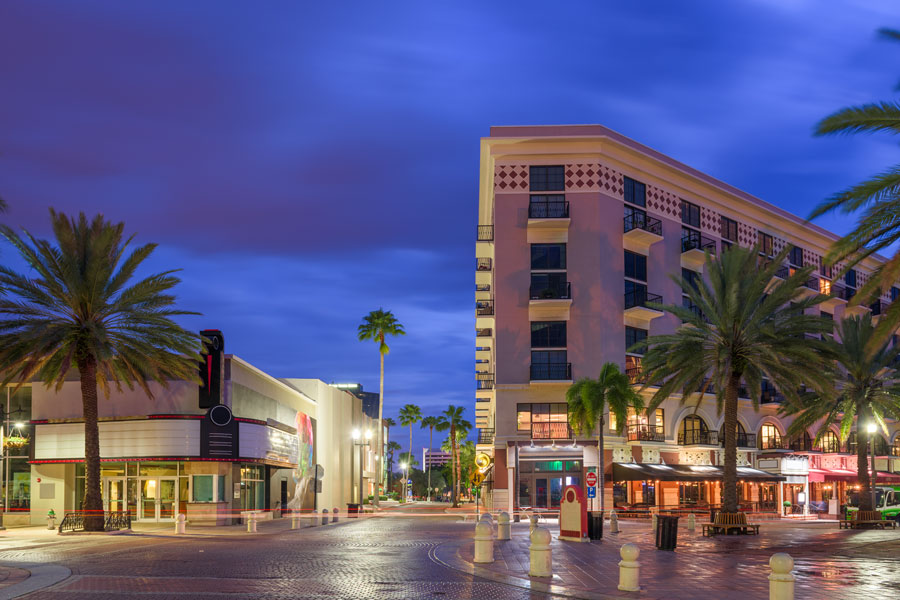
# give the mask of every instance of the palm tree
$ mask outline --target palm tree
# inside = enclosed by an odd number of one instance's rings
[[[417,423],[422,419],[421,409],[417,406],[412,404],[406,404],[401,409],[399,414],[401,425],[409,427],[409,455],[412,456],[412,426]],[[407,467],[404,482],[404,490],[407,490],[408,475],[411,461],[406,461]],[[407,496],[404,493],[404,498]]]
[[[602,365],[598,379],[583,378],[572,384],[565,393],[568,406],[569,423],[577,435],[587,435],[596,430],[598,445],[599,505],[601,513],[605,510],[604,493],[605,458],[604,453],[604,413],[608,410],[615,415],[617,430],[620,434],[625,426],[629,406],[637,411],[643,409],[643,399],[632,387],[627,377],[616,364],[608,362]]]
[[[429,443],[428,450],[431,451],[433,440],[433,432],[438,423],[438,419],[433,416],[427,416],[422,419],[421,426],[423,429],[427,427],[429,430]],[[431,469],[426,463],[423,468],[427,469],[427,485],[428,491],[427,498],[430,503],[431,499]]]
[[[380,382],[378,422],[382,422],[384,401],[384,357],[390,350],[385,340],[388,335],[394,336],[405,335],[403,327],[397,320],[391,311],[385,311],[380,308],[365,316],[362,323],[358,326],[358,337],[359,341],[372,340],[379,344],[380,364]],[[377,454],[383,453],[382,427],[379,427],[376,439]],[[376,489],[381,486],[381,471],[379,468],[376,478]],[[379,493],[375,493],[374,498],[374,506],[378,506]]]
[[[392,487],[394,456],[394,452],[401,450],[401,445],[395,441],[391,441],[387,443],[387,450],[389,457],[388,479],[386,487],[387,491],[391,491]]]
[[[25,230],[21,237],[7,226],[0,226],[0,232],[18,251],[35,274],[33,278],[0,266],[0,286],[4,291],[0,305],[0,369],[6,374],[3,386],[15,380],[21,384],[36,377],[46,385],[60,389],[75,367],[79,376],[84,417],[86,478],[83,505],[86,531],[104,529],[100,479],[98,412],[98,386],[108,398],[111,383],[121,392],[123,382],[131,390],[136,384],[151,398],[150,380],[166,388],[170,380],[197,380],[200,343],[198,336],[179,327],[171,318],[194,313],[174,309],[175,298],[169,291],[180,281],[170,270],[131,282],[136,271],[157,245],[148,243],[126,253],[133,238],[123,239],[124,224],[107,222],[101,214],[89,221],[83,213],[76,219],[51,210],[50,215],[56,243],[36,239]]]
[[[472,427],[471,423],[463,419],[464,413],[464,408],[449,405],[445,411],[438,418],[438,424],[434,427],[439,431],[449,431],[449,436],[451,448],[452,474],[454,479],[452,492],[453,508],[458,507],[459,490],[458,447],[459,443],[458,432],[463,431],[468,432]]]
[[[382,421],[383,427],[386,429],[385,444],[386,449],[390,444],[390,428],[396,425],[395,420],[389,417],[385,417]],[[382,466],[385,470],[387,468],[387,464],[382,460]],[[390,481],[388,481],[387,489],[390,489]],[[386,470],[388,477],[391,472],[392,471]],[[398,447],[399,450],[399,444]]]
[[[853,267],[869,256],[882,250],[890,250],[900,237],[900,163],[834,195],[817,206],[810,216],[810,220],[834,210],[847,214],[862,211],[855,229],[834,244],[825,257],[825,263],[832,264],[844,261],[844,271]],[[828,116],[816,125],[815,136],[883,132],[900,135],[900,102],[879,102],[844,108]],[[850,303],[867,302],[876,295],[889,289],[900,277],[900,250],[894,249],[892,257],[884,264],[878,267],[873,275],[858,291]],[[900,303],[894,302],[887,310],[877,329],[878,334],[871,340],[877,347],[892,334],[900,323]],[[883,28],[878,31],[882,38],[900,42],[900,31]]]
[[[837,325],[840,341],[829,336],[828,342],[837,364],[833,372],[836,388],[830,397],[823,399],[814,394],[804,395],[799,402],[783,406],[783,413],[796,416],[788,430],[790,435],[797,435],[818,424],[816,443],[835,424],[839,424],[841,441],[845,442],[855,421],[858,440],[857,449],[858,480],[861,487],[859,510],[872,510],[870,480],[866,457],[867,444],[863,441],[862,434],[868,424],[874,423],[888,436],[884,418],[900,419],[900,382],[895,362],[900,352],[900,347],[892,348],[890,342],[880,344],[873,355],[870,351],[875,330],[870,313],[860,317],[846,318]],[[869,444],[875,434],[869,434]]]
[[[659,307],[681,319],[684,324],[671,334],[649,337],[642,345],[648,348],[642,362],[642,369],[647,379],[642,389],[658,384],[647,411],[655,410],[667,397],[680,393],[682,403],[688,402],[698,394],[715,390],[718,411],[724,414],[724,487],[723,510],[727,513],[737,513],[736,442],[738,396],[742,381],[747,386],[754,408],[758,408],[762,381],[765,377],[790,400],[797,399],[801,385],[807,384],[823,394],[830,384],[826,367],[827,344],[809,336],[830,332],[832,323],[817,315],[805,315],[804,311],[823,301],[823,296],[802,298],[801,286],[809,276],[810,268],[799,269],[785,279],[775,278],[790,248],[785,249],[772,260],[760,261],[758,249],[733,246],[716,259],[707,254],[704,267],[710,281],[673,277],[696,309],[675,305]]]

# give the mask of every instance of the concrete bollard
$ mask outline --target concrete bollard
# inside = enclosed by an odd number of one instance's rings
[[[247,533],[257,533],[257,512],[249,512],[247,520]]]
[[[300,518],[297,511],[293,510],[291,514],[291,529],[298,529],[299,527],[299,522]]]
[[[183,514],[177,514],[175,521],[175,534],[185,534],[186,530],[186,516]]]
[[[318,525],[319,519],[318,511],[315,510],[311,512],[311,520],[310,525],[311,527],[315,527]]]
[[[337,523],[338,521],[338,517],[339,509],[337,508],[333,508],[332,515],[332,523]]]
[[[791,556],[785,553],[775,553],[770,559],[769,564],[772,572],[769,576],[769,600],[794,600],[794,593],[795,579],[792,573],[794,562]]]
[[[687,529],[692,532],[695,531],[696,526],[695,515],[692,513],[690,513],[687,520]]]
[[[493,541],[492,530],[489,524],[483,521],[475,525],[474,560],[475,563],[490,563],[494,562],[493,551]]]
[[[651,529],[652,531],[656,531],[657,527],[657,514],[653,513],[651,517]]]
[[[529,518],[530,526],[530,530],[529,535],[533,534],[538,525],[538,520],[536,516],[532,516]]]
[[[619,533],[619,526],[617,513],[613,510],[610,515],[610,529],[611,533]]]
[[[633,544],[629,543],[623,545],[620,550],[620,555],[622,559],[619,563],[619,579],[618,590],[631,592],[640,591],[639,580],[639,564],[637,560],[640,552],[638,547]]]
[[[321,523],[323,526],[328,524],[329,522],[329,518],[328,513],[329,513],[328,509],[323,509],[322,512],[322,519]]]
[[[548,529],[543,527],[536,527],[530,537],[529,557],[530,557],[529,575],[533,577],[552,577],[552,552],[550,547],[551,535]]]
[[[497,540],[511,540],[510,531],[510,515],[506,512],[501,512],[498,517],[497,534]]]

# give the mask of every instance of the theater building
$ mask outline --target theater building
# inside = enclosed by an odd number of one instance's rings
[[[792,247],[779,277],[806,265],[816,269],[804,287],[806,294],[827,296],[818,309],[833,320],[868,311],[877,317],[900,293],[896,287],[869,307],[847,307],[847,301],[879,264],[879,257],[871,257],[838,281],[820,260],[837,236],[792,214],[599,125],[496,127],[481,142],[479,201],[475,269],[475,401],[478,450],[493,456],[493,467],[484,488],[494,509],[557,508],[565,484],[583,485],[585,474],[598,466],[596,435],[575,437],[568,423],[565,390],[580,377],[596,377],[603,362],[616,362],[639,388],[642,356],[625,350],[646,336],[673,332],[680,324],[676,318],[650,307],[647,303],[682,304],[688,302],[670,276],[703,277],[705,251],[715,254],[730,245],[759,246],[766,259]],[[723,418],[717,413],[714,394],[705,394],[697,407],[681,405],[679,396],[670,397],[652,414],[629,414],[621,435],[607,415],[605,432],[606,506],[627,509],[701,507],[721,501]],[[785,434],[790,421],[778,415],[782,395],[765,382],[758,412],[744,390],[740,400],[738,442],[739,494],[744,509],[782,513],[785,501],[803,512],[828,510],[829,499],[842,502],[856,475],[855,436],[842,446],[830,434],[816,447],[812,429],[794,440]],[[897,423],[890,423],[890,437],[875,444],[879,483],[899,482]]]

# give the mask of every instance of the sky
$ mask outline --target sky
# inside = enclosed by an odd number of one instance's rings
[[[474,425],[474,257],[480,140],[492,125],[599,123],[805,218],[822,199],[899,161],[895,140],[885,136],[813,138],[814,123],[843,106],[897,98],[894,86],[900,78],[900,45],[877,38],[878,27],[900,27],[900,6],[890,0],[752,0],[676,2],[364,2],[157,2],[5,0],[0,5],[0,190],[10,208],[1,221],[49,237],[48,208],[121,220],[139,243],[159,243],[147,272],[180,267],[179,307],[204,313],[181,321],[190,329],[221,328],[227,349],[276,377],[309,377],[331,382],[359,381],[370,391],[378,390],[378,346],[355,339],[363,315],[377,308],[392,310],[409,334],[393,341],[386,362],[385,414],[397,418],[400,406],[411,402],[436,415],[449,404],[463,405]],[[850,230],[853,217],[831,214],[815,222],[840,234]],[[0,262],[24,270],[10,245],[2,244]],[[427,431],[416,431],[414,448],[428,443]]]

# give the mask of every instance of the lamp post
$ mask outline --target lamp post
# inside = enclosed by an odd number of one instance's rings
[[[359,447],[359,488],[358,495],[360,507],[362,511],[363,499],[363,473],[364,469],[363,452],[363,448],[370,445],[371,431],[366,430],[364,434],[364,439],[359,429],[354,429],[352,433],[353,444]]]
[[[877,507],[875,503],[876,495],[875,487],[876,483],[875,458],[874,447],[874,435],[877,430],[877,425],[873,422],[869,422],[867,425],[867,430],[869,439],[870,455],[871,468],[870,487],[872,510],[877,510]]]
[[[403,483],[403,495],[402,502],[406,502],[407,494],[407,483],[408,479],[404,478]],[[398,465],[405,474],[408,464],[407,462],[402,462]]]

